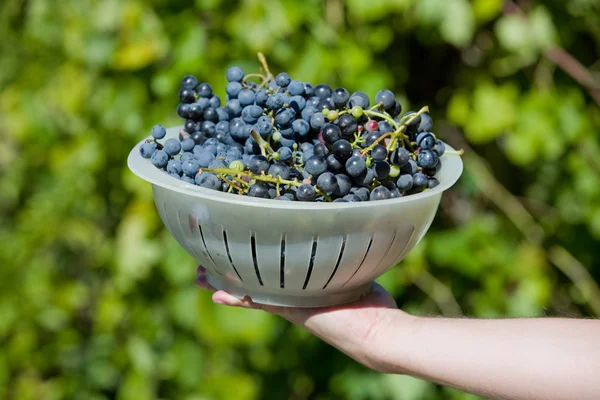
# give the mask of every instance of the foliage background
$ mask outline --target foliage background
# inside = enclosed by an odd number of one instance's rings
[[[498,0],[306,0],[302,1],[222,0],[2,0],[0,7],[0,241],[0,398],[21,399],[363,399],[475,399],[471,395],[408,377],[373,374],[303,331],[265,313],[213,307],[209,295],[194,288],[195,263],[166,232],[154,207],[150,187],[127,171],[125,161],[130,148],[156,124],[178,125],[176,92],[181,76],[190,73],[211,82],[218,93],[224,94],[224,69],[237,62],[248,71],[257,70],[256,51],[264,51],[274,71],[286,70],[299,79],[365,90],[372,96],[379,88],[390,87],[400,96],[405,110],[430,105],[437,134],[456,147],[464,147],[466,170],[458,185],[446,194],[431,232],[407,259],[380,279],[406,310],[419,314],[485,317],[562,315],[597,316],[600,312],[600,252],[600,188],[598,82],[599,73],[600,3],[595,0],[520,1],[520,12]]]

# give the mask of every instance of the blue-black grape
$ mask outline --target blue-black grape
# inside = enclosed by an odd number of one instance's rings
[[[192,75],[187,75],[182,78],[181,83],[181,87],[184,88],[191,89],[195,88],[198,84],[198,81],[196,77]]]
[[[312,176],[317,177],[323,173],[327,170],[327,163],[324,157],[318,155],[314,155],[307,159],[304,167],[305,171],[312,175]]]
[[[266,157],[265,157],[261,155],[256,155],[250,160],[249,167],[250,171],[255,174],[259,174],[262,172],[267,172],[269,168],[269,163]]]
[[[200,130],[205,136],[210,138],[211,137],[216,133],[216,126],[214,122],[212,121],[207,120],[202,122],[200,126]]]
[[[286,180],[290,179],[290,170],[288,166],[282,162],[276,162],[276,163],[270,166],[268,170],[268,174],[272,175],[274,177],[280,176],[282,180],[283,179]]]
[[[433,150],[438,156],[442,156],[445,152],[445,144],[443,141],[439,140],[438,139],[435,143]]]
[[[152,137],[156,139],[160,139],[164,138],[166,134],[166,130],[164,126],[159,124],[160,125],[155,125],[152,129],[151,133]]]
[[[351,137],[357,130],[358,124],[355,118],[350,114],[344,114],[340,116],[336,122],[336,124],[340,129],[342,134],[346,137]]]
[[[209,173],[204,172],[198,173],[195,177],[195,183],[199,186],[214,190],[221,190],[222,187],[221,182],[218,177]]]
[[[427,176],[420,172],[418,172],[413,175],[413,188],[416,189],[421,189],[426,188],[428,179]]]
[[[215,160],[216,155],[209,151],[203,151],[197,155],[197,161],[199,165],[199,167],[204,168],[205,168],[209,167],[210,163]]]
[[[243,86],[238,82],[229,82],[226,86],[226,92],[230,99],[236,99],[238,95],[243,88]]]
[[[331,123],[327,123],[329,124],[324,125],[321,132],[323,140],[327,143],[332,145],[342,138],[342,132],[340,128],[336,125]]]
[[[322,99],[324,99],[332,95],[332,90],[330,86],[325,84],[319,84],[314,87],[313,91],[313,95]]]
[[[320,156],[325,157],[327,156],[329,152],[328,148],[324,144],[319,142],[313,146],[313,150],[314,154]]]
[[[371,169],[373,170],[376,178],[380,180],[384,179],[388,177],[390,173],[390,165],[387,161],[383,160],[379,161],[375,161],[373,164]]]
[[[255,94],[252,90],[244,88],[238,94],[237,98],[240,103],[242,107],[253,104],[255,101]]]
[[[292,80],[288,86],[287,89],[292,96],[301,96],[305,94],[304,84],[300,81]]]
[[[158,168],[165,168],[167,165],[169,158],[168,154],[163,150],[157,150],[152,154],[151,159],[152,164]]]
[[[439,185],[440,184],[439,180],[433,177],[428,179],[427,186],[428,189],[431,189]]]
[[[229,82],[240,82],[242,81],[244,77],[244,73],[242,69],[238,66],[233,66],[228,69],[226,73],[226,77]]]
[[[398,179],[396,183],[397,186],[399,190],[406,191],[412,189],[413,185],[413,176],[409,174],[402,174]]]
[[[300,138],[304,137],[308,134],[310,130],[310,126],[308,122],[303,119],[298,119],[293,121],[292,126],[293,131],[296,135],[296,138]]]
[[[339,173],[341,174],[336,174],[335,176],[337,180],[338,188],[334,191],[334,195],[342,197],[349,193],[352,187],[352,183],[350,179],[347,175],[343,174]]]
[[[324,192],[329,194],[334,192],[338,187],[337,178],[333,173],[329,172],[325,172],[319,176],[317,180],[317,187]]]
[[[383,108],[387,110],[394,106],[395,99],[394,95],[390,90],[384,89],[379,91],[378,91],[375,97],[375,100],[376,104],[382,104]]]
[[[346,161],[345,166],[346,171],[350,177],[358,177],[365,173],[366,173],[366,163],[364,159],[360,157],[356,156],[352,156]]]
[[[401,167],[405,166],[409,161],[411,158],[410,153],[407,149],[403,147],[399,147],[396,151],[391,154],[390,161],[391,163]]]
[[[343,106],[347,103],[350,98],[350,95],[347,89],[343,88],[337,88],[332,94],[332,99],[334,104],[336,108],[339,108]]]
[[[374,160],[381,161],[387,159],[388,155],[388,152],[385,146],[381,145],[377,144],[379,145],[374,146],[372,150],[371,151],[371,156],[372,156]]]
[[[382,186],[376,186],[371,192],[370,197],[370,201],[384,200],[387,199],[391,198],[391,194],[389,190],[386,187]]]
[[[369,200],[370,192],[368,188],[366,187],[359,187],[355,188],[352,188],[351,192],[355,194],[362,201],[367,201]]]
[[[277,85],[283,88],[285,88],[291,83],[291,79],[289,75],[285,72],[281,72],[275,77],[275,81]]]
[[[352,108],[356,106],[366,109],[369,108],[370,102],[368,95],[362,91],[358,91],[353,93],[350,97],[348,104],[347,103],[348,108]]]
[[[196,88],[196,90],[197,94],[201,97],[210,98],[212,95],[212,88],[210,84],[205,82],[199,84]]]
[[[353,151],[351,143],[344,139],[339,139],[333,144],[332,148],[332,152],[337,159],[341,162],[345,163],[347,159],[351,157]]]
[[[176,174],[180,177],[183,171],[182,168],[182,162],[177,159],[173,159],[168,161],[167,166],[167,172]]]
[[[151,158],[152,155],[157,148],[157,144],[154,142],[144,142],[140,147],[140,153],[142,157],[147,158]]]
[[[420,121],[417,130],[419,132],[428,132],[432,130],[433,125],[431,116],[428,113],[424,113],[420,115]]]
[[[329,170],[336,173],[340,172],[344,169],[344,165],[336,158],[334,154],[329,154],[326,159],[328,167],[328,171]]]
[[[422,167],[423,168],[433,168],[438,163],[439,159],[439,158],[436,153],[430,150],[422,150],[418,155],[417,162],[418,166]]]
[[[171,138],[166,140],[163,146],[164,151],[170,156],[174,156],[178,154],[181,150],[181,142],[174,138]]]
[[[325,124],[325,117],[322,113],[318,112],[316,112],[311,116],[310,120],[310,124],[313,129],[319,131]]]
[[[313,186],[308,184],[303,184],[297,189],[296,196],[299,201],[304,201],[308,202],[312,201],[316,198],[316,194],[315,190]]]
[[[181,102],[186,103],[193,103],[195,100],[195,93],[193,89],[189,88],[181,88],[179,92],[179,98]]]

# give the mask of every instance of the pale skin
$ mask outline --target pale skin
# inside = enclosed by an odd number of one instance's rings
[[[258,304],[247,298],[241,300],[223,291],[216,291],[206,281],[204,268],[198,267],[197,285],[213,291],[212,300],[217,304],[261,310],[278,315],[310,332],[367,367],[383,373],[411,375],[493,399],[554,400],[573,400],[600,399],[600,320],[567,319],[563,318],[480,319],[416,317],[399,310],[392,296],[375,282],[371,293],[356,302],[338,307],[310,308],[278,307]]]

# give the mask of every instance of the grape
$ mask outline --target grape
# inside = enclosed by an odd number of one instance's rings
[[[269,109],[273,110],[277,110],[281,108],[285,103],[285,97],[281,94],[274,94],[276,95],[271,95],[268,99],[266,104]]]
[[[374,146],[372,150],[371,151],[371,155],[374,160],[381,161],[386,159],[388,155],[388,151],[387,151],[386,147],[378,144],[379,145]]]
[[[339,140],[341,139],[342,135],[341,129],[336,125],[330,123],[323,126],[322,133],[322,137],[325,142],[329,144],[334,144]]]
[[[191,136],[192,139],[196,145],[202,144],[205,142],[206,138],[204,134],[200,131],[196,131],[198,132],[194,132]]]
[[[436,140],[433,134],[429,132],[422,132],[417,135],[416,140],[417,146],[421,148],[421,149],[428,150],[433,149]]]
[[[352,136],[357,130],[358,125],[356,119],[352,115],[348,114],[344,114],[340,116],[335,124],[340,128],[342,134],[346,137]]]
[[[195,184],[195,180],[192,178],[186,175],[185,175],[181,177],[181,180],[189,184]]]
[[[305,94],[305,91],[303,83],[295,80],[292,80],[288,86],[287,89],[292,96],[301,96]]]
[[[219,118],[217,113],[215,109],[211,107],[204,109],[203,116],[204,121],[218,122]]]
[[[275,115],[275,120],[278,124],[283,126],[287,125],[293,121],[294,117],[295,117],[293,112],[286,108],[281,108],[283,109],[279,109]]]
[[[210,98],[212,95],[212,89],[211,85],[205,82],[200,84],[196,87],[196,91],[200,97]]]
[[[261,107],[265,107],[268,99],[268,95],[265,89],[260,89],[255,95],[255,104]]]
[[[181,118],[185,119],[189,118],[188,109],[189,111],[189,104],[185,103],[180,103],[177,108],[177,113]]]
[[[329,172],[325,172],[318,176],[317,183],[317,187],[321,190],[326,193],[331,193],[338,189],[337,178],[333,173]]]
[[[409,173],[410,175],[414,175],[418,170],[418,166],[416,162],[411,157],[404,166],[401,167],[401,172],[404,173]]]
[[[375,161],[373,164],[372,169],[375,173],[375,177],[380,180],[384,179],[388,177],[390,173],[390,164],[386,161]]]
[[[372,131],[374,132],[370,132],[363,136],[364,140],[364,144],[367,146],[371,146],[378,138],[382,136],[382,133],[378,131]]]
[[[334,195],[342,197],[349,193],[352,187],[351,181],[349,177],[347,175],[343,174],[336,174],[335,176],[337,180],[338,187],[333,193]]]
[[[316,112],[316,108],[312,106],[306,105],[302,111],[301,114],[302,119],[303,119],[308,122],[310,122],[310,119],[312,115]]]
[[[220,96],[214,95],[211,97],[210,98],[209,103],[210,107],[214,108],[215,109],[221,106],[221,101],[219,97]]]
[[[391,195],[390,190],[383,186],[378,186],[372,190],[369,199],[370,201],[383,200],[391,198]]]
[[[366,169],[364,173],[359,176],[354,178],[354,182],[359,186],[364,187],[370,186],[375,178],[375,174],[373,170],[371,169]]]
[[[230,82],[240,82],[242,81],[244,77],[244,73],[242,69],[238,66],[232,66],[227,70],[226,75],[226,79]]]
[[[289,75],[285,72],[281,72],[275,77],[275,81],[277,85],[283,88],[286,88],[291,83],[291,79]]]
[[[343,106],[347,103],[350,98],[350,95],[348,91],[344,88],[338,88],[333,92],[332,97],[333,102],[336,108],[339,108]]]
[[[268,174],[272,175],[274,177],[280,176],[282,180],[283,179],[286,180],[290,179],[290,170],[287,165],[281,162],[277,162],[269,167],[268,172]]]
[[[352,145],[348,141],[344,139],[340,139],[335,142],[332,147],[332,151],[335,157],[340,161],[345,162],[352,154]]]
[[[291,97],[289,103],[290,107],[296,112],[302,112],[303,110],[306,106],[306,100],[301,96],[297,95]]]
[[[278,150],[279,156],[279,160],[283,162],[289,161],[292,157],[292,151],[290,148],[286,147],[282,147]]]
[[[316,194],[315,190],[313,186],[308,184],[303,184],[297,189],[296,196],[299,201],[308,201],[308,202],[312,201],[316,198]]]
[[[140,149],[140,153],[142,157],[147,158],[151,158],[152,155],[157,148],[157,144],[154,142],[146,142],[141,145]]]
[[[254,105],[250,105],[245,107],[242,111],[242,119],[248,124],[255,124],[258,120],[258,118],[262,115],[263,109],[258,106]]]
[[[382,104],[384,109],[389,109],[394,106],[395,100],[394,95],[390,90],[384,89],[385,90],[381,90],[376,94],[375,98],[375,102],[378,104]]]
[[[195,100],[195,93],[193,89],[189,88],[181,88],[179,92],[179,98],[181,102],[186,103],[193,103]]]
[[[168,154],[163,150],[157,150],[152,154],[151,159],[152,164],[158,168],[165,168],[167,165],[169,158]]]
[[[422,189],[426,187],[428,179],[427,176],[420,172],[418,172],[413,175],[413,188],[418,189]]]
[[[308,97],[309,97],[313,96],[314,92],[314,88],[313,88],[312,84],[305,82],[303,83],[305,95]]]
[[[310,126],[308,122],[303,119],[298,119],[293,121],[292,126],[293,132],[297,134],[300,138],[308,134],[310,130]]]
[[[200,186],[210,189],[217,190],[221,190],[222,186],[220,181],[217,176],[206,172],[202,172],[195,175],[195,183]]]
[[[428,150],[422,150],[418,155],[417,163],[419,167],[426,168],[433,168],[438,163],[439,159],[436,153],[432,151]]]
[[[409,161],[411,159],[410,154],[408,150],[402,147],[400,147],[394,152],[393,152],[390,158],[391,163],[392,163],[400,167],[402,167],[406,165]]]
[[[315,96],[321,99],[324,99],[332,95],[332,91],[331,87],[325,84],[319,84],[314,87],[313,92],[314,96]]]
[[[340,172],[343,170],[344,166],[333,154],[329,154],[326,159],[328,167],[328,171],[329,170],[333,172]]]
[[[420,115],[420,122],[417,129],[417,132],[427,132],[431,130],[433,126],[432,121],[432,119],[430,115],[426,113]]]
[[[238,93],[238,97],[237,98],[240,103],[242,107],[253,104],[255,101],[255,94],[252,90],[244,88]]]
[[[319,142],[313,146],[313,150],[314,154],[319,156],[326,157],[329,152],[328,148],[322,143]]]
[[[356,156],[362,158],[364,158],[362,154],[361,153],[361,149],[356,148],[352,150],[352,156]]]
[[[240,82],[229,82],[226,86],[226,92],[230,99],[236,99],[238,95],[243,88]]]
[[[380,121],[378,124],[378,130],[382,133],[393,132],[394,130],[394,129],[390,123],[386,121]]]
[[[319,97],[313,96],[307,100],[307,106],[310,106],[316,109],[321,100]]]
[[[197,78],[192,75],[187,75],[182,78],[181,83],[182,88],[192,89],[196,87],[198,85],[198,81]]]
[[[198,121],[202,119],[204,109],[203,109],[201,105],[196,102],[189,105],[188,106],[188,117],[193,120]]]
[[[168,161],[167,166],[167,172],[177,174],[178,178],[182,173],[182,164],[181,160],[173,159]]]
[[[240,103],[238,99],[232,99],[226,104],[225,109],[229,113],[231,117],[238,117],[241,115],[243,108]]]
[[[400,114],[402,110],[401,104],[396,100],[395,99],[394,104],[391,108],[386,110],[390,115],[393,119],[394,118]]]
[[[200,126],[200,130],[205,136],[210,138],[211,137],[216,133],[216,126],[214,122],[210,121],[203,121]]]
[[[212,169],[223,168],[227,168],[229,164],[222,159],[216,158],[214,160],[209,163],[208,168]]]
[[[197,122],[196,122],[192,120],[186,120],[185,124],[184,125],[184,130],[189,133],[192,133],[197,130],[198,126]]]
[[[366,165],[365,160],[360,157],[356,156],[352,156],[346,161],[345,166],[347,173],[352,177],[358,177],[365,173],[366,173]]]
[[[352,192],[362,201],[367,201],[369,200],[370,192],[368,188],[364,187],[359,187],[357,188],[352,188]]]
[[[280,126],[282,125],[277,124],[276,126],[279,131],[284,138],[289,140],[293,140],[294,138],[294,132],[293,123],[292,126],[284,127]]]
[[[440,184],[439,180],[433,177],[431,178],[429,178],[427,184],[427,188],[431,189],[439,185]]]
[[[181,150],[181,144],[178,140],[174,138],[171,138],[166,140],[163,147],[165,152],[170,156],[174,156],[178,154]]]
[[[166,130],[164,126],[159,124],[160,125],[155,125],[152,129],[151,133],[152,137],[156,139],[160,139],[164,138],[166,134]]]
[[[269,167],[269,163],[266,157],[265,157],[261,155],[257,155],[253,157],[252,158],[248,166],[249,166],[250,171],[255,174],[261,174],[259,173],[264,172],[268,171]]]
[[[350,97],[348,104],[347,103],[348,108],[352,108],[357,106],[363,109],[365,109],[369,108],[370,102],[369,97],[363,92],[358,91],[358,92],[353,93]]]
[[[378,122],[375,120],[369,120],[365,125],[365,129],[367,132],[371,132],[378,131]]]
[[[399,190],[406,191],[412,189],[413,185],[413,176],[409,174],[402,174],[398,179],[396,183],[397,186]]]
[[[318,112],[316,112],[311,116],[310,120],[310,124],[312,128],[316,130],[320,130],[325,124],[325,117],[322,113]]]
[[[318,155],[314,155],[307,159],[304,167],[305,171],[312,175],[312,176],[317,177],[323,173],[327,170],[327,164],[326,159]]]
[[[444,154],[445,150],[445,144],[443,141],[439,140],[437,140],[433,149],[433,150],[438,156],[442,156]]]
[[[199,165],[199,167],[205,168],[209,167],[210,163],[214,160],[215,160],[215,156],[212,152],[208,151],[204,151],[200,153],[199,153],[197,157],[197,161]]]

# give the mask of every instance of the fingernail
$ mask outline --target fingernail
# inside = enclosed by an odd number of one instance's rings
[[[224,305],[225,304],[222,300],[218,299],[214,299],[216,300],[213,300],[213,303],[220,305]]]

